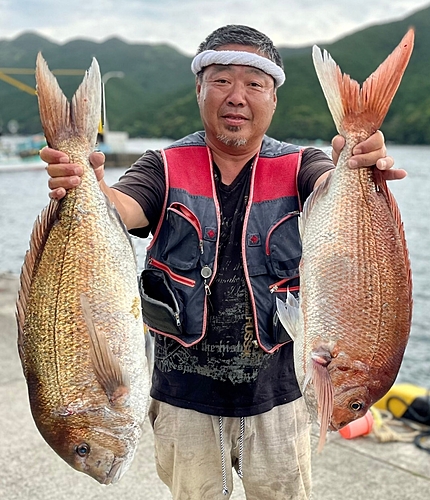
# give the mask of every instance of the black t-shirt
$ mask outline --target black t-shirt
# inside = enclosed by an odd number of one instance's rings
[[[203,340],[190,348],[184,347],[171,338],[156,335],[155,362],[151,394],[155,398],[173,405],[215,415],[230,416],[249,416],[265,412],[278,405],[297,399],[301,395],[295,377],[292,359],[292,342],[283,346],[273,354],[265,353],[255,341],[252,313],[243,269],[241,251],[241,235],[250,182],[251,162],[247,163],[231,185],[222,184],[218,170],[215,166],[215,181],[222,214],[217,275],[211,287],[210,303],[207,332]],[[120,180],[114,187],[131,196],[141,204],[152,228],[156,226],[161,209],[165,191],[163,166],[159,152],[147,152]],[[318,149],[305,149],[298,179],[300,196],[303,201],[311,191],[315,180],[324,172],[334,167],[328,157]],[[130,231],[146,237],[148,228]]]

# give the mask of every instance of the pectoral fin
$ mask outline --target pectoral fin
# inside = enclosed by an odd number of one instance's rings
[[[130,390],[128,376],[121,366],[119,360],[112,351],[108,343],[104,334],[99,331],[94,323],[90,305],[87,296],[81,293],[80,299],[84,318],[88,328],[88,332],[90,340],[90,354],[94,369],[97,379],[105,392],[110,402],[114,405],[123,404],[127,401]]]
[[[320,437],[318,447],[318,451],[321,451],[325,443],[327,432],[333,412],[334,404],[334,391],[328,368],[331,358],[330,353],[321,351],[317,352],[313,352],[311,358],[311,371],[310,375],[314,389],[318,407],[318,417],[320,424]]]
[[[153,335],[149,330],[148,326],[144,323],[145,343],[145,352],[147,360],[148,367],[150,378],[152,375],[154,364],[154,357],[155,343],[155,339]]]
[[[276,299],[277,311],[279,319],[282,325],[293,340],[297,337],[299,325],[299,304],[295,297],[288,291],[287,296],[286,302],[281,301],[279,298]]]

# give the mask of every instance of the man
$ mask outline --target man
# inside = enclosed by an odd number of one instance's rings
[[[245,26],[225,26],[212,33],[200,46],[192,65],[196,78],[196,92],[204,130],[180,140],[164,151],[147,151],[113,187],[109,188],[103,180],[103,155],[93,152],[91,159],[101,188],[114,203],[130,232],[143,237],[153,234],[141,280],[142,307],[145,320],[155,335],[155,359],[149,415],[154,429],[157,470],[161,479],[168,485],[175,499],[214,499],[228,497],[232,490],[232,467],[236,468],[243,481],[247,500],[305,499],[310,497],[310,439],[309,418],[294,375],[291,340],[277,320],[275,298],[284,298],[287,287],[296,294],[299,289],[298,266],[301,255],[296,216],[311,191],[328,176],[334,164],[320,150],[281,143],[265,136],[276,108],[278,88],[285,79],[281,57],[271,41],[264,34]],[[51,197],[62,198],[67,190],[79,184],[82,168],[71,163],[63,153],[47,148],[40,155],[49,165]],[[387,156],[382,134],[378,132],[356,147],[350,163],[351,168],[375,165],[385,172],[386,178],[403,178],[405,171],[391,170],[393,159]],[[343,139],[337,136],[332,143],[335,163],[343,144]]]

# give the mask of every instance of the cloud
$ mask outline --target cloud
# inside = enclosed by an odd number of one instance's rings
[[[211,31],[224,24],[246,24],[267,33],[278,46],[294,46],[332,41],[350,32],[371,24],[385,23],[403,17],[430,4],[428,0],[323,0],[272,0],[266,3],[259,0],[180,0],[105,0],[82,0],[63,2],[56,0],[0,0],[0,31],[2,38],[11,38],[24,31],[35,31],[59,43],[78,38],[83,38],[101,41],[116,35],[129,42],[148,43],[159,43],[166,42],[189,54],[194,53],[198,45]]]

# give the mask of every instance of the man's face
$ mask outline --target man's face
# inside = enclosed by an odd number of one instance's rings
[[[250,66],[230,65],[218,65],[214,64],[205,68],[202,78],[196,85],[198,103],[208,142],[211,145],[217,145],[223,149],[229,148],[252,149],[258,148],[265,133],[270,125],[276,105],[276,95],[273,78],[259,69]],[[258,53],[255,48],[239,45],[220,46],[220,50],[238,50]]]

